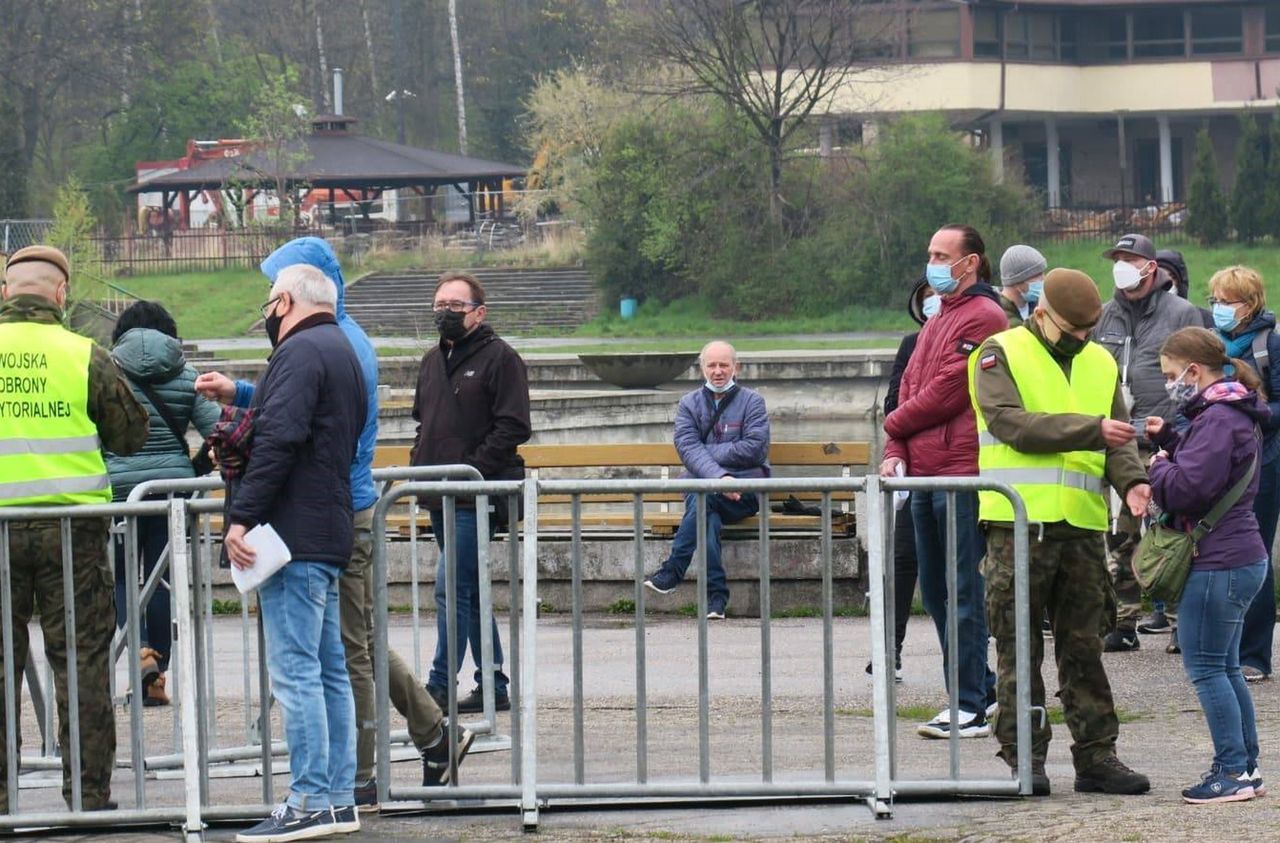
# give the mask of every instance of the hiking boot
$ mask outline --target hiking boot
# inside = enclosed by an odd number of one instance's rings
[[[977,738],[988,737],[991,733],[990,725],[982,713],[975,714],[960,710],[958,734],[959,738]],[[935,739],[948,739],[951,733],[950,709],[943,709],[932,720],[917,727],[917,733],[923,737]]]
[[[333,813],[329,807],[314,811],[301,811],[283,803],[275,808],[269,817],[251,828],[237,834],[235,840],[239,843],[286,843],[290,841],[329,836],[336,831]]]
[[[1250,665],[1245,665],[1241,667],[1241,672],[1246,682],[1255,683],[1265,681],[1269,678],[1269,675],[1257,667]]]
[[[644,580],[644,585],[651,590],[659,594],[671,594],[679,585],[682,578],[664,566]]]
[[[1166,647],[1166,654],[1181,654],[1182,651],[1179,644],[1176,625],[1171,628],[1171,635],[1170,642]]]
[[[1051,788],[1049,779],[1046,772],[1044,760],[1032,760],[1032,796],[1049,796]],[[1018,780],[1019,770],[1015,765],[1011,771],[1013,780]]]
[[[458,701],[458,714],[464,714],[483,713],[483,689],[478,684],[468,695]],[[509,711],[511,706],[508,691],[504,688],[494,688],[495,712]],[[442,711],[447,710],[447,696]]]
[[[1114,755],[1110,755],[1101,761],[1087,768],[1077,770],[1074,785],[1075,791],[1084,793],[1095,792],[1120,795],[1134,795],[1146,793],[1151,788],[1148,777],[1130,769]]]
[[[422,751],[423,767],[423,786],[438,786],[447,785],[450,780],[448,726],[447,720],[441,723],[441,734],[436,744],[428,747]],[[474,733],[464,728],[460,728],[458,734],[458,745],[455,753],[456,765],[460,766],[470,749],[475,737]]]
[[[1136,629],[1138,633],[1145,634],[1167,634],[1172,631],[1173,625],[1168,619],[1163,610],[1158,611],[1154,611],[1151,617],[1147,620],[1138,624]]]
[[[1208,804],[1222,802],[1246,801],[1255,798],[1256,794],[1253,782],[1248,773],[1232,774],[1224,772],[1215,764],[1210,771],[1203,775],[1200,783],[1182,790],[1182,796],[1185,802],[1192,804]]]
[[[1140,644],[1134,629],[1128,629],[1116,628],[1106,635],[1103,640],[1103,652],[1128,652],[1140,649]]]
[[[158,707],[171,705],[171,701],[166,692],[166,675],[162,672],[154,675],[150,681],[144,680],[143,685],[144,689],[143,700],[144,707]]]
[[[355,807],[361,812],[377,812],[379,808],[376,777],[363,782],[358,782],[354,788]]]

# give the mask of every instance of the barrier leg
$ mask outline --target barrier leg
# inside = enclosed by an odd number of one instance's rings
[[[196,662],[194,622],[193,613],[199,610],[192,595],[189,571],[189,545],[185,540],[187,529],[185,503],[181,498],[170,501],[169,522],[173,595],[176,603],[178,635],[175,644],[184,665],[194,666]],[[198,841],[203,839],[203,825],[201,817],[201,779],[199,738],[197,725],[199,717],[196,685],[191,679],[195,673],[188,669],[189,676],[176,687],[182,725],[182,738],[184,781],[186,793],[186,811],[183,830],[186,841]],[[184,541],[172,541],[181,535]]]
[[[888,656],[889,647],[885,619],[885,534],[884,497],[881,491],[879,477],[873,475],[866,477],[867,537],[868,573],[870,587],[870,628],[873,698],[874,781],[876,790],[867,803],[875,816],[882,819],[891,817],[893,796],[891,754],[895,714],[892,706],[893,661]]]
[[[537,801],[536,646],[537,635],[536,618],[538,572],[537,565],[538,501],[538,480],[526,480],[524,488],[525,501],[524,536],[524,633],[521,640],[524,650],[521,660],[521,743],[522,747],[521,800],[522,825],[525,831],[536,831],[539,820],[539,810]]]

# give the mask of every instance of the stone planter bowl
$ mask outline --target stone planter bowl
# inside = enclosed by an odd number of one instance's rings
[[[672,381],[695,365],[698,357],[698,352],[637,352],[611,354],[607,353],[578,355],[579,359],[590,372],[604,382],[626,389],[648,389]]]

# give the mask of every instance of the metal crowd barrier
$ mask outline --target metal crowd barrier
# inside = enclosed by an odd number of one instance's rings
[[[847,798],[864,800],[878,817],[890,816],[895,796],[1005,795],[1030,794],[1030,636],[1026,508],[1010,487],[976,478],[781,478],[746,480],[561,480],[487,481],[431,478],[477,477],[468,467],[380,470],[375,477],[386,486],[375,508],[373,582],[387,583],[387,520],[391,507],[404,498],[442,497],[445,529],[454,532],[457,497],[476,497],[481,616],[493,617],[488,502],[503,496],[513,514],[525,506],[521,530],[512,525],[506,542],[510,607],[511,741],[497,734],[491,623],[481,623],[483,719],[468,725],[493,749],[511,749],[509,782],[460,784],[455,766],[447,788],[401,787],[391,780],[392,744],[407,740],[407,733],[391,734],[388,688],[388,589],[374,588],[374,676],[377,689],[377,781],[382,804],[518,808],[525,828],[536,828],[542,807],[570,802]],[[84,813],[79,786],[79,753],[72,753],[72,810],[20,811],[19,768],[49,769],[52,758],[18,758],[15,719],[5,718],[10,814],[0,815],[0,829],[180,822],[189,838],[198,839],[204,820],[257,817],[276,801],[274,774],[287,766],[283,743],[272,739],[269,684],[264,658],[250,658],[250,639],[264,652],[260,619],[253,628],[246,601],[241,607],[241,666],[246,738],[243,744],[225,747],[219,740],[212,594],[213,544],[208,517],[222,511],[221,499],[172,497],[168,500],[57,508],[0,508],[0,594],[5,665],[13,664],[10,522],[20,519],[62,519],[64,572],[71,569],[71,518],[124,518],[127,624],[110,653],[128,653],[130,755],[134,808]],[[898,775],[893,671],[892,494],[900,490],[939,490],[947,494],[991,488],[1009,497],[1014,505],[1018,755],[1020,779],[962,778],[957,736],[951,736],[948,777],[906,780]],[[712,777],[705,525],[708,494],[729,491],[760,494],[758,547],[760,602],[760,762],[757,780],[744,780],[739,772]],[[582,496],[619,493],[633,495],[635,716],[634,776],[630,782],[591,781],[587,775],[584,685]],[[693,782],[651,775],[647,676],[654,660],[646,651],[644,567],[644,495],[670,492],[693,493],[698,511],[697,590],[697,777]],[[819,548],[822,622],[822,772],[775,769],[771,629],[770,494],[807,491],[821,494]],[[865,503],[872,653],[874,767],[871,778],[846,777],[836,765],[834,590],[832,515],[834,494],[860,492]],[[539,494],[570,495],[572,576],[572,773],[558,778],[539,763],[538,628]],[[174,605],[174,742],[170,753],[146,755],[148,744],[162,740],[144,731],[139,663],[139,612],[165,575]],[[233,804],[211,792],[211,780],[227,772],[217,765],[253,759],[262,781],[261,803]],[[137,517],[165,515],[171,537],[181,536],[139,588]],[[456,543],[448,542],[444,567],[450,676],[457,676]],[[147,483],[135,495],[186,495],[219,488],[217,479]],[[69,641],[70,743],[81,746],[74,644]],[[956,616],[949,611],[951,716],[957,718]],[[949,606],[955,606],[955,522],[951,505],[947,528]],[[152,797],[146,782],[181,775],[182,799]],[[410,546],[414,607],[414,669],[419,672],[417,546]],[[451,746],[458,738],[457,685],[450,682],[447,710]],[[68,631],[74,630],[75,614],[69,577],[65,577]],[[18,700],[17,676],[5,669],[5,699]]]

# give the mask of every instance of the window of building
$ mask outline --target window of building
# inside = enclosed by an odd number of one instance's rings
[[[997,58],[1001,55],[998,10],[989,8],[975,8],[972,12],[973,17],[974,41],[974,56],[980,58]]]
[[[956,57],[960,54],[959,35],[960,25],[959,10],[917,10],[909,13],[907,22],[908,36],[908,56],[915,58],[943,58]]]
[[[1280,5],[1270,3],[1265,9],[1265,48],[1268,53],[1280,53]]]
[[[1185,55],[1184,17],[1176,11],[1165,10],[1160,12],[1148,11],[1133,12],[1133,54],[1135,58],[1176,57]],[[1240,17],[1237,12],[1237,24]]]
[[[894,9],[886,9],[869,6],[858,13],[855,24],[855,33],[853,39],[859,56],[871,58],[897,58],[900,54],[902,23],[899,12]]]
[[[1044,61],[1052,61],[1058,58],[1057,17],[1051,12],[1012,12],[1006,16],[1006,57]]]
[[[1064,13],[1062,20],[1062,57],[1066,60],[1077,60],[1083,63],[1106,63],[1125,60],[1127,56],[1127,46],[1128,32],[1125,12],[1091,12]]]
[[[1243,52],[1243,32],[1242,11],[1238,6],[1234,8],[1216,8],[1194,9],[1190,12],[1191,32],[1191,50],[1193,55],[1235,54]]]

